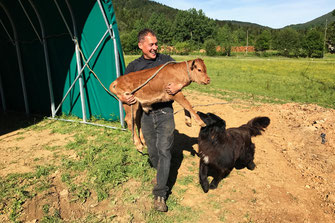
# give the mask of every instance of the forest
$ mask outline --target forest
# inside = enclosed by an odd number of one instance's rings
[[[203,11],[192,8],[188,10],[178,10],[153,1],[143,0],[115,0],[113,3],[114,7],[124,53],[129,55],[139,53],[137,45],[137,35],[138,31],[144,28],[149,28],[155,31],[158,38],[161,51],[165,53],[185,55],[202,52],[209,56],[230,56],[235,53],[253,53],[259,56],[269,56],[276,55],[288,57],[309,57],[322,58],[325,53],[335,53],[335,9],[331,12],[308,23],[289,26],[279,29],[274,29],[251,23],[234,21],[221,21],[208,18]]]

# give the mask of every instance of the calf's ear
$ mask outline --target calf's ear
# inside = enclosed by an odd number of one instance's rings
[[[195,60],[192,61],[191,69],[192,71],[195,67],[196,69]]]

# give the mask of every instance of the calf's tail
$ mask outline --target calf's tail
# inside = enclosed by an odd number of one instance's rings
[[[250,131],[251,136],[255,136],[260,135],[263,133],[261,132],[266,130],[265,129],[270,123],[270,119],[267,117],[255,117],[246,124]]]
[[[116,89],[117,81],[115,80],[116,81],[112,82],[109,88],[109,89],[113,94],[117,95]]]

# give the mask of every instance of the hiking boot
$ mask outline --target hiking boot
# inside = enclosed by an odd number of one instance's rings
[[[154,198],[154,209],[156,209],[158,211],[163,212],[167,212],[168,210],[168,208],[165,202],[165,201],[164,197],[162,197],[158,196]]]

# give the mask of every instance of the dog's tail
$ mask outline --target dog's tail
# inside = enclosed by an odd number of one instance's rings
[[[267,117],[255,117],[246,124],[250,131],[250,135],[253,136],[261,135],[262,133],[260,132],[265,131],[265,129],[270,123],[270,119]]]

